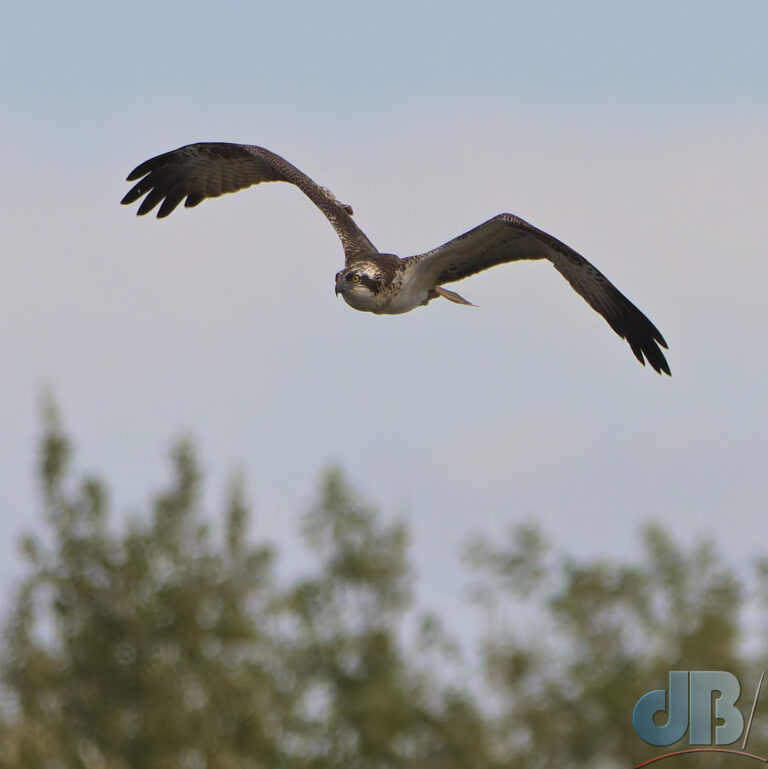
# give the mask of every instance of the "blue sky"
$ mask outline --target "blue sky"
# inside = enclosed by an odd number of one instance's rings
[[[209,470],[209,500],[220,499],[232,469],[244,471],[256,512],[256,535],[278,540],[298,566],[297,515],[310,502],[320,470],[339,462],[363,493],[412,524],[423,601],[451,612],[464,579],[456,564],[459,544],[471,531],[499,535],[513,522],[537,516],[558,542],[582,554],[633,554],[641,521],[662,520],[680,537],[712,536],[734,560],[758,552],[766,498],[766,264],[764,238],[768,120],[768,8],[763,2],[715,3],[233,3],[29,4],[6,4],[0,12],[0,134],[7,149],[1,157],[0,345],[5,361],[0,378],[0,581],[8,585],[21,568],[13,556],[17,534],[36,523],[37,501],[33,475],[41,388],[52,387],[78,446],[78,467],[113,479],[117,510],[134,511],[165,478],[163,459],[172,438],[191,430]],[[405,255],[428,250],[503,210],[516,213],[580,250],[652,318],[670,342],[671,381],[639,367],[627,346],[544,264],[513,265],[468,280],[458,289],[480,309],[437,303],[403,317],[381,318],[353,312],[332,294],[342,252],[330,226],[294,188],[273,184],[180,212],[163,222],[138,218],[118,204],[128,170],[152,155],[188,142],[217,139],[261,144],[279,152],[355,207],[357,221],[380,249]]]

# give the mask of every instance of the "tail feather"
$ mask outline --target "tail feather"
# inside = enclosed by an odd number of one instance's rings
[[[455,303],[474,307],[477,306],[460,296],[460,295],[441,286],[436,286],[434,290],[435,294]]]

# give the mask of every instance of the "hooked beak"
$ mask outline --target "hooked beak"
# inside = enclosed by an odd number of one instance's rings
[[[343,293],[343,278],[337,278],[335,284],[335,293],[337,296],[342,293]]]

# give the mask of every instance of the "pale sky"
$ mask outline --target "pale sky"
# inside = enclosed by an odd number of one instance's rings
[[[13,3],[0,9],[1,233],[0,280],[0,584],[8,588],[20,571],[14,542],[39,523],[34,471],[41,388],[52,388],[77,448],[77,468],[107,477],[119,512],[134,511],[167,480],[167,447],[182,433],[195,435],[208,476],[208,500],[219,503],[232,469],[244,471],[256,517],[254,535],[279,542],[290,567],[302,568],[296,541],[299,514],[312,500],[322,468],[339,463],[362,494],[411,525],[422,601],[450,615],[466,579],[457,557],[468,533],[502,534],[513,523],[537,517],[557,543],[578,555],[632,556],[643,521],[660,520],[685,542],[709,535],[736,563],[768,547],[762,538],[768,495],[765,221],[768,208],[768,5],[764,2],[507,2],[272,3]],[[199,139],[258,143],[279,153],[355,207],[357,221],[381,250],[407,255],[433,248],[501,211],[514,212],[579,250],[650,316],[670,343],[671,380],[640,366],[625,343],[544,263],[503,266],[454,286],[479,308],[436,302],[399,318],[356,313],[333,295],[333,275],[343,262],[340,244],[324,217],[295,189],[275,183],[216,200],[158,222],[118,205],[130,169],[155,154]]]

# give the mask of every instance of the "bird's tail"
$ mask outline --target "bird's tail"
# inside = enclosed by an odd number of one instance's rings
[[[434,290],[435,294],[455,303],[474,307],[477,306],[460,296],[460,295],[441,286],[436,286]]]

